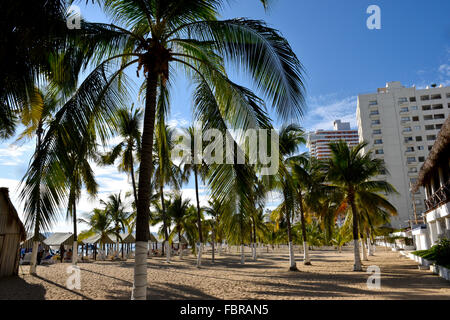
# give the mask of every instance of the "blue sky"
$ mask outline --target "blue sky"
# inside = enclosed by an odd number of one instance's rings
[[[224,9],[222,18],[243,17],[265,20],[269,25],[279,30],[287,38],[306,70],[307,113],[300,123],[307,130],[331,128],[333,119],[342,119],[350,122],[355,127],[356,98],[358,94],[373,92],[379,87],[383,87],[387,81],[400,81],[406,86],[424,87],[433,83],[450,85],[450,21],[448,17],[450,2],[439,0],[421,1],[393,0],[347,0],[343,1],[327,0],[275,0],[269,11],[265,12],[257,0],[232,0]],[[9,187],[16,206],[21,209],[14,192],[26,169],[34,147],[33,141],[17,146],[12,139],[0,143],[0,186]],[[95,167],[100,188],[99,198],[90,202],[85,195],[79,205],[80,214],[88,212],[98,205],[98,199],[103,199],[111,192],[127,191],[129,187],[127,178],[113,167],[101,168]],[[187,126],[191,120],[191,89],[180,73],[173,85],[171,115],[171,123],[175,126]],[[381,7],[381,30],[369,30],[366,26],[367,15],[366,10],[372,3]],[[108,21],[99,8],[85,1],[79,1],[83,17],[89,21]],[[230,73],[235,80],[247,86],[252,86],[245,76],[231,68]],[[72,225],[61,220],[52,231],[71,231]],[[193,184],[184,187],[184,196],[194,198]],[[207,199],[207,191],[202,189],[201,198],[204,203]],[[270,116],[276,121],[276,113],[270,112]],[[270,200],[269,207],[273,206],[276,200]]]

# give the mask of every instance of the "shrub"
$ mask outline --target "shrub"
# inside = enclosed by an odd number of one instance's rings
[[[450,240],[448,239],[442,239],[439,243],[439,244],[433,247],[435,251],[435,259],[437,264],[442,266],[446,266],[450,265]]]

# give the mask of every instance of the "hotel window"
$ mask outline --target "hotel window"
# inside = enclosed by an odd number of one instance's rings
[[[370,115],[379,115],[379,111],[377,110],[373,111],[372,112],[371,110]]]
[[[435,100],[436,99],[441,99],[441,97],[442,99],[441,94],[433,94],[435,95],[431,95],[431,99]]]
[[[445,115],[443,114],[436,114],[435,116],[434,114],[434,119],[445,119]]]
[[[410,182],[412,185],[416,184],[416,183],[418,179],[416,178],[412,178],[411,177]]]
[[[425,101],[430,99],[431,98],[427,95],[422,96],[420,97],[421,101]]]
[[[416,97],[411,97],[409,98],[410,102],[416,102]]]
[[[381,144],[383,143],[382,139],[377,139],[375,140],[374,141],[375,146],[376,145]]]
[[[434,130],[434,128],[435,130],[434,125],[425,125],[425,130]]]
[[[413,140],[413,138],[411,137],[405,137],[404,140],[405,143],[412,142]]]
[[[408,164],[416,162],[416,158],[414,157],[407,157],[407,162]]]
[[[371,106],[378,105],[378,104],[377,100],[371,100],[373,101],[369,101],[369,106]]]
[[[406,152],[414,152],[414,147],[408,147],[406,150]]]
[[[423,112],[424,111],[428,111],[431,110],[431,105],[425,105],[423,106],[422,107]]]
[[[409,117],[401,117],[401,122],[407,122],[411,121],[411,118]]]
[[[408,112],[409,111],[408,107],[402,107],[400,110],[400,112]]]
[[[417,130],[415,131],[420,130],[421,130],[421,126],[414,126],[414,130]]]
[[[437,105],[433,105],[432,108],[434,110],[436,110],[443,109],[443,105],[441,104],[435,104]]]
[[[429,147],[428,145],[428,151],[432,151],[431,150],[433,146],[434,145],[430,145]]]
[[[424,118],[424,120],[433,120],[433,116],[431,115],[425,115]]]
[[[412,116],[412,120],[417,122],[418,120],[419,122],[419,117],[418,116],[414,116],[413,118]]]
[[[380,154],[384,154],[384,153],[383,149],[377,149],[376,151],[375,149],[375,154],[382,155]]]
[[[371,124],[373,125],[377,125],[381,123],[380,120],[372,120]]]
[[[419,142],[423,141],[422,138],[422,136],[416,136],[416,138],[415,138],[417,142]]]
[[[381,134],[382,133],[381,129],[375,129],[374,131],[373,129],[373,134],[376,135],[377,134]]]
[[[435,128],[436,126],[436,129],[440,130],[442,128],[442,124],[436,124]]]
[[[411,132],[412,131],[411,127],[405,127],[403,130],[403,132]]]
[[[414,111],[418,110],[418,106],[411,106],[410,109]]]
[[[401,103],[405,103],[409,100],[405,97],[402,97],[398,99],[398,103],[401,104]]]
[[[418,150],[424,150],[424,146],[418,146]]]
[[[432,141],[436,140],[436,135],[428,135],[427,137],[427,141]]]
[[[417,168],[416,167],[412,167],[408,169],[410,170],[407,172],[412,173],[417,173]]]
[[[419,160],[419,162],[425,162],[425,157],[422,156],[418,158]]]
[[[446,95],[447,99],[450,99],[450,93],[447,93]]]

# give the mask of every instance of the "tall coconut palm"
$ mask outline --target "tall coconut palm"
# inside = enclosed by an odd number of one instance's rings
[[[292,227],[291,224],[295,213],[295,209],[297,201],[297,187],[293,178],[292,170],[289,166],[285,167],[282,165],[278,175],[275,177],[274,188],[280,191],[282,198],[282,202],[277,209],[283,215],[287,225],[287,232],[289,248],[290,265],[289,270],[292,271],[298,271],[296,265],[293,247]],[[299,157],[295,154],[299,149],[300,144],[304,142],[304,132],[298,125],[292,124],[283,126],[280,130],[280,157],[284,163],[291,163],[293,159]]]
[[[119,171],[127,172],[130,175],[131,179],[135,203],[137,203],[137,188],[135,176],[135,171],[134,167],[137,160],[139,161],[141,145],[141,136],[140,125],[143,117],[143,113],[141,109],[134,109],[134,105],[132,105],[131,109],[125,108],[120,108],[118,111],[118,133],[122,139],[116,146],[112,147],[111,151],[101,157],[102,163],[112,165],[120,156]]]
[[[30,265],[30,273],[36,274],[37,253],[39,245],[39,235],[41,230],[49,228],[55,220],[57,215],[57,206],[59,205],[64,194],[58,193],[53,186],[56,182],[58,176],[62,179],[62,173],[58,164],[56,163],[51,164],[53,170],[49,170],[54,174],[46,174],[45,165],[41,157],[42,141],[43,137],[48,129],[50,123],[53,115],[60,103],[56,93],[48,88],[44,90],[35,87],[30,95],[30,99],[21,106],[21,121],[25,128],[18,138],[18,142],[27,139],[36,138],[36,145],[33,159],[27,172],[22,180],[23,188],[20,194],[21,200],[25,203],[24,207],[25,213],[25,223],[28,229],[33,229],[34,235],[32,257]]]
[[[305,214],[306,208],[312,213],[321,209],[324,207],[319,205],[321,198],[329,198],[325,191],[324,180],[324,176],[321,171],[320,164],[316,161],[305,154],[300,155],[295,157],[290,161],[289,165],[292,171],[295,186],[297,193],[296,207],[299,210],[303,241],[304,265],[311,265],[309,254],[309,248],[307,240],[307,232]]]
[[[98,189],[98,185],[95,179],[95,176],[90,164],[89,160],[96,156],[95,136],[87,135],[81,139],[80,143],[75,145],[69,144],[65,153],[62,157],[66,160],[62,162],[62,166],[64,173],[67,178],[69,194],[68,199],[67,218],[72,218],[74,231],[72,263],[77,264],[78,249],[77,214],[77,204],[81,197],[83,185],[91,198],[96,196]]]
[[[174,142],[174,129],[168,127],[165,123],[164,116],[158,114],[158,120],[155,134],[154,151],[155,155],[154,160],[154,179],[155,183],[159,188],[159,193],[163,219],[162,218],[163,226],[162,226],[164,237],[164,242],[167,260],[170,263],[169,234],[168,227],[171,227],[165,223],[171,219],[164,218],[167,214],[166,202],[164,196],[164,186],[169,185],[178,191],[180,186],[181,173],[178,166],[173,162],[171,154]],[[163,100],[161,97],[159,101]]]
[[[136,234],[135,283],[132,298],[143,300],[146,296],[146,251],[148,236],[149,207],[151,191],[149,182],[152,175],[152,155],[154,139],[155,115],[158,91],[167,84],[170,77],[177,67],[183,68],[199,87],[207,88],[214,93],[220,107],[212,117],[228,119],[231,126],[241,122],[243,130],[254,122],[255,113],[259,112],[260,106],[254,104],[253,96],[249,91],[233,83],[226,75],[224,65],[225,58],[246,70],[259,90],[267,97],[280,116],[284,118],[301,115],[304,102],[304,89],[302,81],[302,67],[287,41],[276,31],[260,21],[242,19],[218,20],[219,11],[224,2],[219,0],[194,0],[190,1],[178,0],[173,1],[159,0],[147,2],[127,0],[98,0],[107,14],[112,17],[115,24],[95,24],[83,22],[81,31],[85,31],[85,37],[79,37],[78,44],[90,54],[91,62],[99,62],[99,69],[118,67],[109,79],[114,79],[128,67],[134,64],[144,74],[145,110],[142,140],[142,151],[139,175]],[[236,103],[227,104],[228,100]]]
[[[360,143],[354,147],[350,148],[343,140],[338,142],[330,144],[331,153],[331,157],[326,165],[326,171],[327,179],[335,189],[343,194],[352,216],[352,226],[354,250],[354,271],[362,271],[359,247],[359,231],[358,227],[359,215],[357,204],[357,198],[369,191],[373,197],[383,198],[375,193],[378,192],[392,193],[396,192],[393,186],[385,181],[371,180],[386,169],[383,161],[379,159],[372,159],[370,151],[362,155],[363,150],[367,145],[367,143]]]
[[[100,235],[100,239],[99,241],[101,246],[105,249],[105,244],[106,240],[109,243],[108,237],[115,234],[115,227],[111,218],[106,209],[106,208],[101,209],[95,208],[91,213],[86,215],[86,217],[80,218],[79,217],[78,222],[88,225],[89,229],[83,235],[87,237],[95,235]]]
[[[202,136],[201,129],[193,126],[183,130],[184,138],[190,142],[185,154],[183,152],[183,159],[181,164],[183,173],[183,181],[187,182],[192,174],[194,177],[197,214],[197,227],[199,238],[199,246],[197,254],[197,267],[200,268],[201,264],[202,254],[204,242],[201,220],[201,211],[199,193],[199,177],[204,183],[208,171],[208,167],[201,157],[203,150],[197,150],[198,145],[196,145],[199,135]]]

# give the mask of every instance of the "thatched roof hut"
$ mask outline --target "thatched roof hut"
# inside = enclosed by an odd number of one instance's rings
[[[19,252],[20,242],[26,239],[26,234],[24,226],[18,215],[18,214],[9,197],[9,192],[7,188],[0,188],[0,278],[7,276],[16,275],[18,274],[19,260]]]
[[[96,234],[92,236],[82,240],[80,241],[84,244],[95,244],[99,243],[104,244],[114,244],[115,242],[109,236],[105,235],[104,234],[103,238],[101,234]]]
[[[431,178],[433,170],[433,168],[437,167],[441,163],[447,165],[450,157],[450,118],[449,116],[443,125],[433,146],[429,154],[420,171],[417,183],[414,185],[413,190],[415,193],[419,188],[419,187],[427,184]]]
[[[46,245],[51,246],[69,245],[73,245],[74,238],[72,233],[54,233],[46,239],[42,242]]]
[[[33,241],[34,235],[32,234],[27,234],[26,240],[20,244],[21,248],[30,249],[32,249],[33,245]],[[39,235],[39,241],[43,246],[44,249],[48,249],[49,248],[47,245],[43,244],[43,242],[46,238],[41,232]]]

